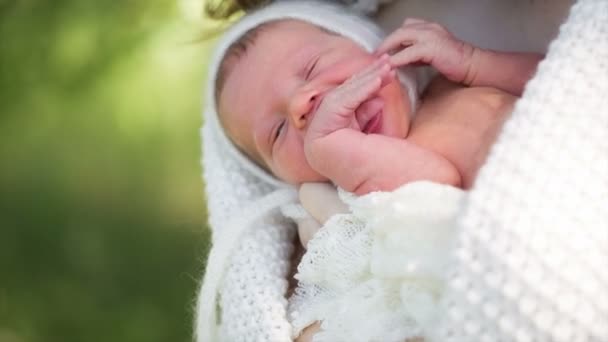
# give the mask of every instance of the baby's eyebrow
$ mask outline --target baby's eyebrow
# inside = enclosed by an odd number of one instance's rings
[[[303,49],[298,53],[294,55],[292,60],[291,63],[294,63],[295,66],[301,68],[302,66],[306,66],[310,61],[311,58],[318,54],[318,48],[316,47],[312,47],[314,48],[309,48]]]

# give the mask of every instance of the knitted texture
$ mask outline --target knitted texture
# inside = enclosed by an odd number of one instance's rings
[[[285,317],[286,301],[284,295],[287,288],[287,277],[289,270],[289,257],[292,251],[294,229],[275,209],[282,204],[296,199],[295,191],[289,189],[281,190],[250,173],[235,158],[226,158],[229,152],[213,138],[213,127],[207,124],[202,131],[206,141],[203,145],[207,199],[210,225],[213,229],[213,247],[208,257],[205,279],[199,295],[197,306],[196,336],[198,341],[216,341],[220,339],[230,341],[251,341],[250,336],[257,336],[252,340],[275,341],[288,341],[292,330]],[[221,329],[217,332],[216,304],[218,291],[220,291]]]
[[[581,0],[572,9],[556,40],[550,46],[546,59],[540,64],[536,76],[529,83],[479,175],[460,221],[461,229],[448,290],[441,311],[445,313],[435,340],[444,342],[497,341],[608,341],[608,0]]]

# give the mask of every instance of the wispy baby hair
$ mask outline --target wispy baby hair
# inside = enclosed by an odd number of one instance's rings
[[[260,34],[283,20],[273,20],[261,24],[249,30],[231,44],[226,51],[224,56],[219,66],[219,68],[215,82],[214,89],[214,97],[217,105],[219,102],[219,98],[226,80],[235,64],[246,54],[248,50],[255,42]]]
[[[220,20],[228,19],[238,12],[243,11],[247,12],[258,8],[265,4],[272,2],[272,0],[209,0],[205,2],[204,12],[207,16],[213,19]]]

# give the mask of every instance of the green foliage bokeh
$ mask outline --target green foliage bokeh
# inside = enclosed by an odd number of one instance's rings
[[[80,0],[0,0],[0,342],[143,341],[191,341],[194,298],[208,247],[208,233],[202,188],[199,138],[201,94],[208,43],[193,43],[195,32],[182,21],[176,1],[164,0],[102,1]]]

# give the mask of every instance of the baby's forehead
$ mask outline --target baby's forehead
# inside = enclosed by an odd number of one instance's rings
[[[267,26],[268,30],[265,29],[261,30],[261,34],[265,31],[271,31],[288,30],[297,32],[298,30],[302,30],[309,33],[314,32],[338,36],[340,35],[335,32],[330,30],[323,27],[301,19],[291,18],[285,18],[267,22],[253,29],[253,30],[257,30],[261,27]]]
[[[253,49],[257,49],[257,45],[265,45],[267,49],[269,43],[273,48],[277,48],[287,41],[296,41],[303,36],[328,35],[338,35],[334,32],[326,29],[322,27],[303,20],[291,18],[285,18],[264,22],[247,31],[231,44],[222,57],[222,65],[228,69],[232,69],[233,65],[243,59]],[[266,51],[267,54],[273,51]]]

